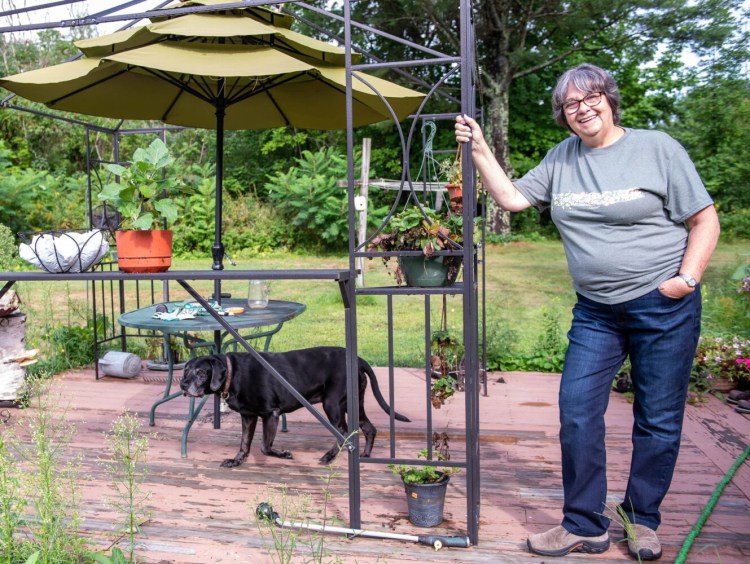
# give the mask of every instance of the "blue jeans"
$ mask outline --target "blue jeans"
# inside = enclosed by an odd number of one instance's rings
[[[679,449],[685,403],[692,363],[700,331],[701,297],[698,289],[680,300],[666,297],[657,289],[643,296],[621,304],[608,305],[595,302],[580,295],[574,308],[567,352],[559,391],[563,486],[564,490],[563,525],[569,532],[584,536],[599,536],[608,528],[609,519],[604,516],[607,492],[604,414],[607,408],[613,380],[626,357],[630,357],[634,390],[632,443],[633,447],[629,479],[622,506],[628,512],[630,521],[656,530],[661,521],[659,507],[670,485]]]

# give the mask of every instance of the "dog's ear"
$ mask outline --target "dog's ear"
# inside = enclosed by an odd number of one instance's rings
[[[211,357],[211,373],[212,371],[210,386],[211,392],[217,392],[222,388],[226,378],[226,365],[222,357],[216,356]]]

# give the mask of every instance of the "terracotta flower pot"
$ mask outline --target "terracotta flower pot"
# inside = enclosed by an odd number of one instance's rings
[[[462,193],[463,193],[461,184],[447,184],[446,187],[449,197],[450,201],[458,201],[462,199]]]
[[[172,249],[172,230],[130,230],[128,231],[119,231],[115,233],[117,247],[118,263],[119,269],[124,272],[135,273],[155,273],[167,271],[171,267]]]
[[[718,392],[727,393],[732,390],[736,388],[736,383],[728,378],[716,378],[712,383],[712,390]]]

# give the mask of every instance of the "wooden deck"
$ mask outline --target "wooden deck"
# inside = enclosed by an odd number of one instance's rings
[[[187,458],[180,458],[180,435],[186,413],[186,400],[181,397],[159,408],[155,428],[148,427],[148,408],[163,391],[163,373],[145,371],[134,380],[107,377],[95,382],[93,371],[83,369],[54,378],[68,409],[67,419],[78,427],[72,447],[82,458],[84,532],[102,549],[116,541],[112,513],[102,498],[108,494],[108,478],[97,458],[107,455],[102,435],[109,431],[112,420],[125,408],[140,415],[144,432],[152,433],[149,452],[149,474],[143,487],[152,493],[148,504],[151,514],[139,535],[138,559],[150,563],[275,562],[271,540],[261,536],[253,514],[259,502],[269,501],[280,514],[284,509],[281,490],[287,488],[288,505],[309,495],[309,511],[296,517],[321,525],[325,506],[329,522],[348,528],[348,481],[345,455],[338,457],[334,473],[316,463],[333,440],[311,415],[303,411],[289,415],[289,433],[279,434],[274,445],[293,451],[294,461],[263,457],[255,440],[248,462],[234,470],[219,468],[220,461],[237,453],[240,419],[236,413],[223,414],[221,430],[213,430],[209,405],[191,431]],[[526,535],[559,524],[562,504],[556,399],[559,375],[520,373],[490,374],[489,395],[481,398],[482,501],[479,544],[470,548],[435,550],[413,542],[362,538],[350,540],[336,534],[325,535],[325,561],[360,562],[509,562],[544,561],[526,552]],[[721,479],[750,441],[750,420],[713,398],[703,407],[688,406],[682,448],[672,488],[663,505],[663,523],[658,532],[664,546],[663,562],[672,562]],[[466,530],[465,480],[461,474],[451,477],[444,524],[435,529],[419,530],[408,523],[403,489],[397,478],[381,466],[362,465],[362,529],[412,535],[433,533],[464,535]],[[750,562],[750,462],[744,463],[730,482],[692,547],[687,563],[728,563]],[[396,435],[397,455],[412,456],[420,447],[425,427],[424,380],[418,370],[397,370],[397,410],[411,417],[412,423],[399,424]],[[613,501],[623,494],[629,462],[631,410],[626,398],[613,392],[608,415],[609,488]],[[448,432],[453,460],[463,458],[463,397],[461,393],[433,413],[435,430]],[[389,441],[386,419],[368,392],[368,413],[380,431],[372,456],[387,456]],[[568,555],[564,562],[630,562],[624,543],[616,543],[604,555]],[[296,561],[312,561],[310,549],[300,537]],[[11,422],[30,416],[32,410],[11,410]],[[388,371],[376,369],[386,396]],[[323,493],[328,478],[331,498],[325,505]],[[611,525],[613,539],[621,538],[621,527]]]

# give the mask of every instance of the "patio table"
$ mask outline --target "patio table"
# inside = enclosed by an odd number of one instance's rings
[[[162,333],[166,345],[168,368],[165,390],[162,396],[151,406],[149,422],[151,426],[155,425],[155,411],[158,406],[183,395],[181,390],[172,393],[174,361],[168,342],[171,336],[181,338],[193,357],[195,351],[203,349],[205,354],[214,354],[236,348],[237,342],[235,338],[225,339],[230,335],[214,316],[208,314],[200,315],[190,319],[167,321],[153,317],[159,311],[172,311],[186,302],[178,301],[156,304],[121,314],[117,320],[122,326],[136,329],[153,331]],[[232,307],[244,307],[244,313],[220,318],[242,334],[242,330],[253,329],[252,333],[242,336],[247,340],[263,339],[262,351],[267,351],[273,335],[280,331],[285,322],[296,317],[305,311],[306,305],[297,302],[278,300],[270,300],[266,308],[248,309],[246,300],[238,299],[224,299],[221,304],[224,309]],[[205,395],[196,406],[194,397],[189,398],[188,420],[182,432],[181,453],[183,458],[187,456],[187,440],[190,429],[210,396]],[[219,337],[212,340],[203,339],[198,334],[204,332],[212,332]],[[215,410],[218,410],[219,398],[215,395]],[[217,428],[219,419],[215,418]],[[282,431],[286,427],[284,420]]]

